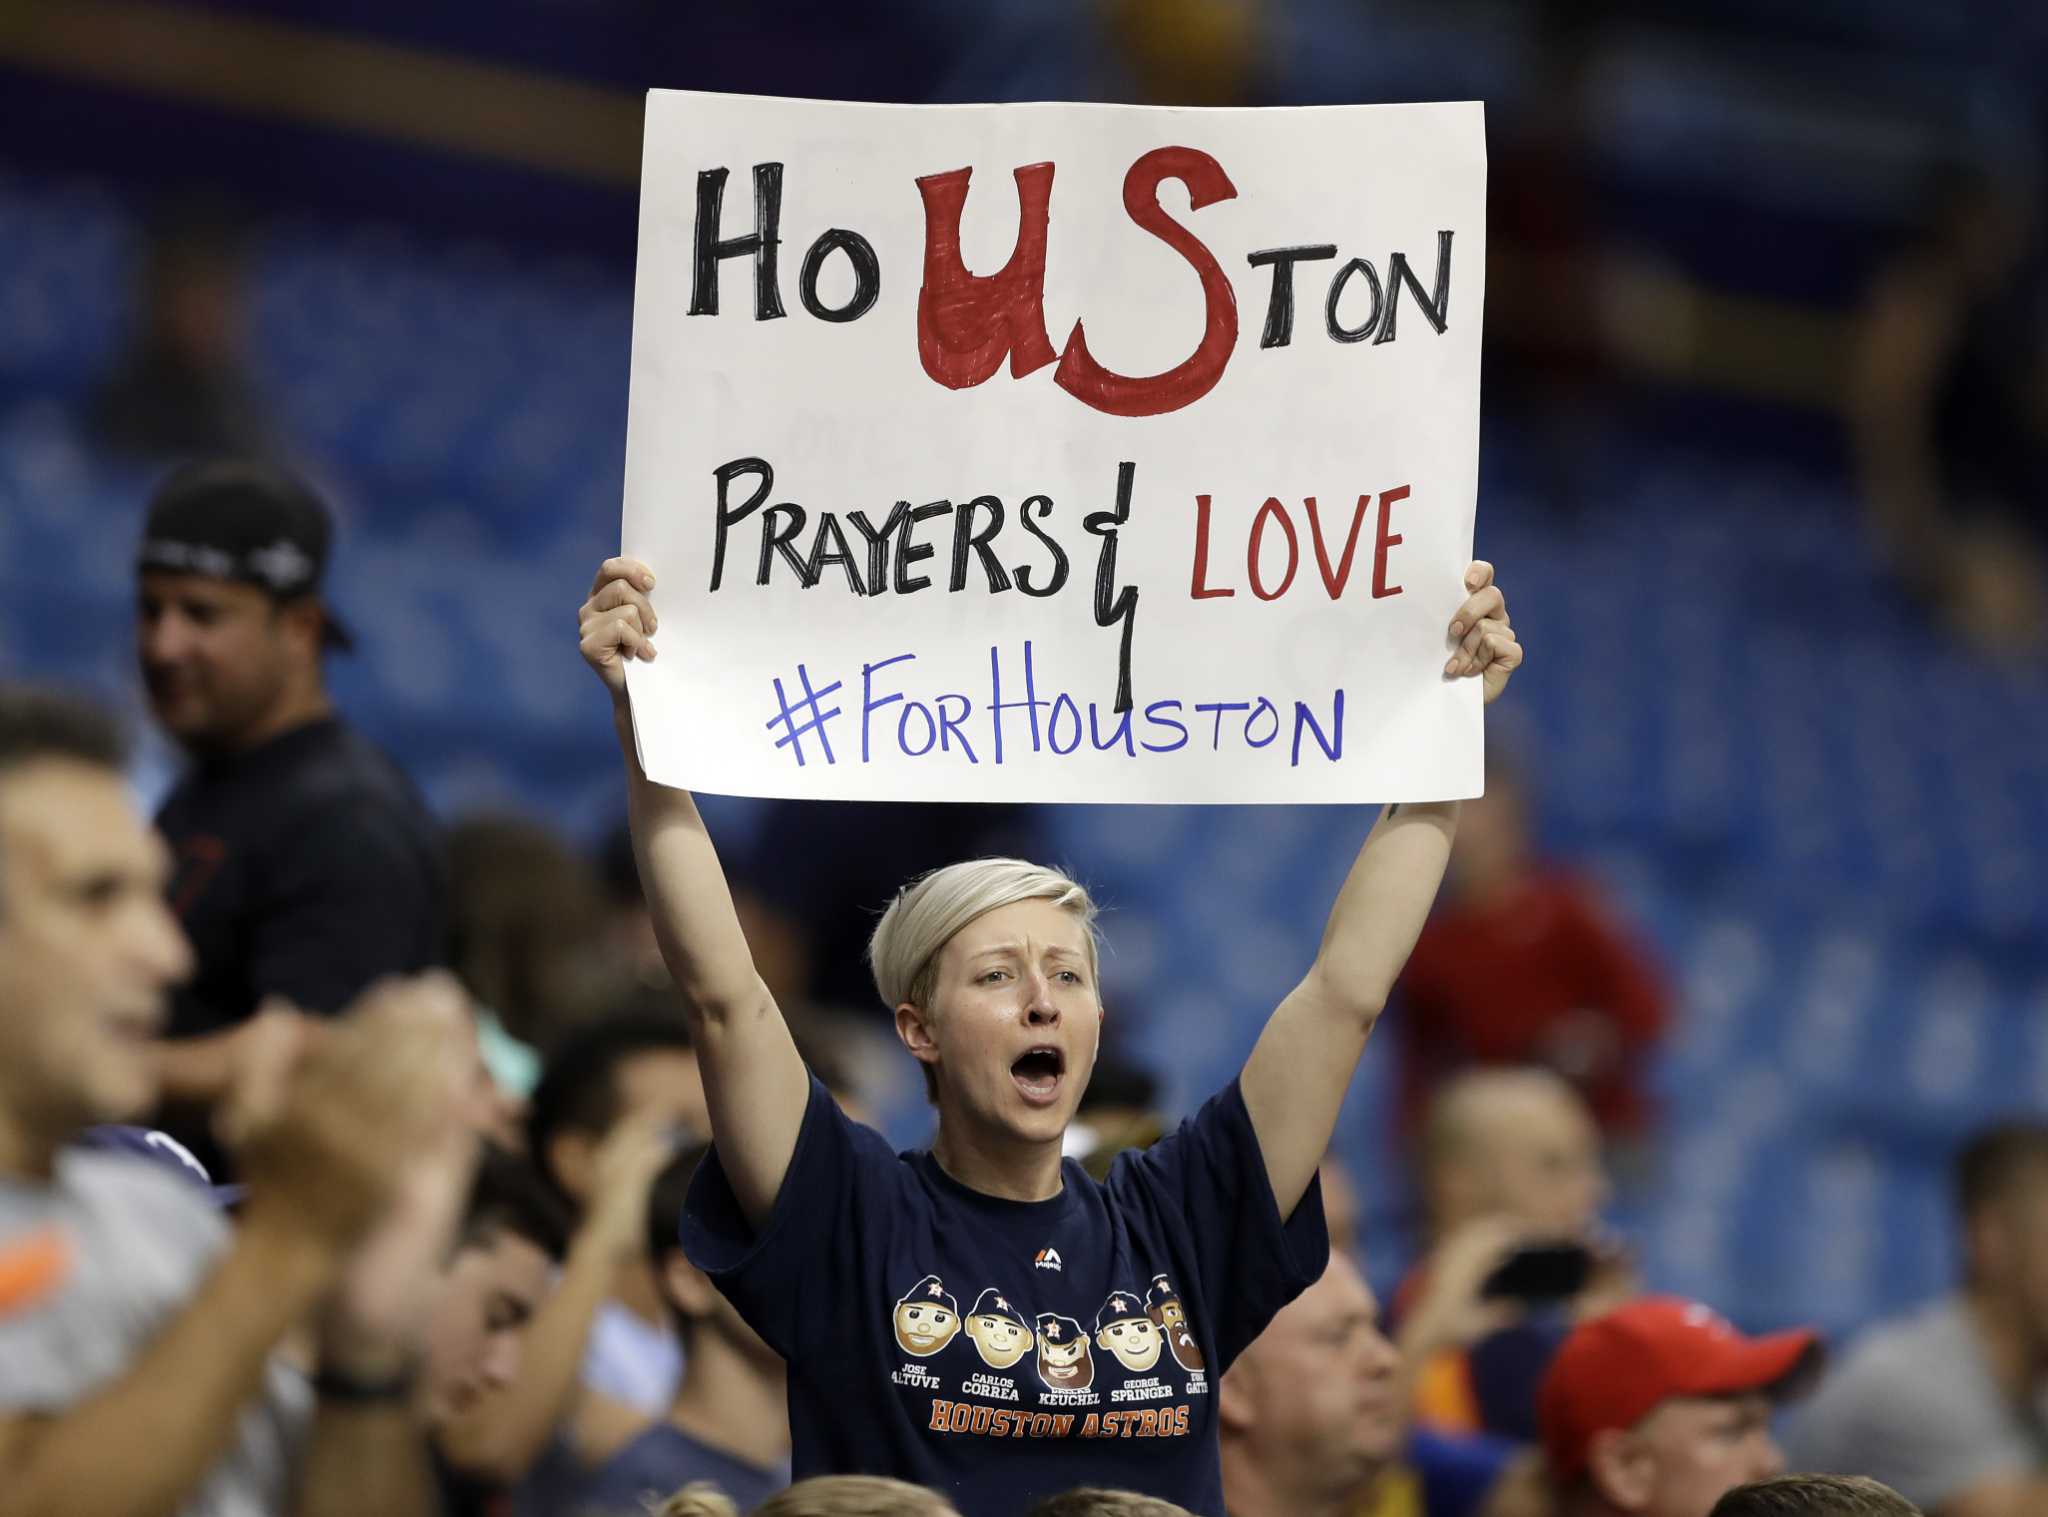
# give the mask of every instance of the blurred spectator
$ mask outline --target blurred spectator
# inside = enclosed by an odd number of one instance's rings
[[[487,1149],[480,1162],[454,1249],[440,1267],[423,1348],[419,1406],[433,1446],[445,1517],[484,1517],[496,1500],[497,1482],[457,1467],[441,1448],[441,1431],[450,1421],[469,1412],[484,1395],[502,1390],[520,1378],[527,1330],[550,1289],[550,1274],[565,1252],[570,1220],[562,1201],[522,1157]]]
[[[1524,1444],[1488,1431],[1444,1431],[1418,1419],[1411,1427],[1400,1472],[1384,1478],[1369,1517],[1398,1517],[1421,1510],[1433,1517],[1549,1517],[1551,1502],[1540,1459]],[[1492,1290],[1504,1260],[1515,1258],[1513,1225],[1496,1220],[1471,1223],[1431,1259],[1431,1267],[1415,1279],[1398,1332],[1397,1400],[1404,1408],[1414,1405],[1416,1381],[1422,1373],[1492,1334],[1495,1342],[1526,1313],[1525,1303],[1497,1296]],[[1548,1338],[1542,1360],[1515,1360],[1517,1370],[1532,1362],[1548,1365]],[[1532,1426],[1536,1392],[1533,1385],[1527,1391]]]
[[[1531,23],[1525,74],[1509,100],[1489,101],[1485,355],[1489,411],[1514,415],[1528,424],[1539,471],[1533,480],[1559,516],[1581,514],[1591,493],[1589,465],[1608,406],[1604,388],[1611,367],[1600,322],[1609,254],[1591,166],[1596,161],[1594,67],[1613,0],[1540,0],[1519,8]]]
[[[448,833],[450,960],[456,971],[489,1014],[484,1024],[485,1057],[502,1084],[523,1098],[529,1096],[540,1075],[540,1052],[553,1047],[571,1027],[589,1020],[631,981],[630,973],[606,963],[603,896],[590,865],[546,824],[518,816],[472,816],[454,824]]]
[[[1362,1212],[1358,1189],[1347,1166],[1333,1153],[1326,1156],[1319,1170],[1324,1202],[1326,1225],[1332,1249],[1347,1254],[1358,1264],[1361,1244],[1360,1227]]]
[[[1552,1364],[1541,1391],[1542,1436],[1561,1517],[1706,1517],[1720,1498],[1736,1486],[1780,1473],[1785,1461],[1770,1432],[1773,1403],[1800,1390],[1820,1361],[1820,1345],[1810,1330],[1746,1339],[1706,1307],[1669,1297],[1642,1299],[1576,1327]]]
[[[1876,532],[1894,572],[1911,592],[1934,604],[1952,627],[1989,653],[2039,645],[2047,631],[2043,550],[2048,521],[2039,484],[2048,467],[2048,283],[2042,279],[2034,208],[2019,191],[1979,172],[1947,168],[1911,245],[1878,276],[1868,297],[1855,341],[1848,399],[1852,437]]]
[[[218,1207],[229,1208],[243,1197],[242,1187],[214,1185],[211,1174],[201,1161],[171,1135],[144,1127],[125,1124],[102,1124],[87,1128],[73,1146],[88,1151],[123,1154],[146,1159],[188,1183],[198,1186]]]
[[[643,1517],[670,1490],[705,1483],[750,1510],[789,1484],[789,1435],[784,1364],[739,1317],[736,1311],[681,1251],[680,1236],[687,1190],[705,1150],[700,1148],[672,1159],[654,1186],[648,1211],[646,1240],[664,1301],[674,1314],[686,1356],[682,1383],[668,1413],[610,1457],[561,1507],[584,1517]]]
[[[395,766],[336,715],[324,686],[322,652],[350,640],[319,595],[332,533],[328,508],[304,483],[266,464],[218,459],[178,469],[162,483],[151,502],[139,554],[138,650],[153,713],[194,762],[160,811],[158,822],[176,857],[170,900],[197,953],[197,970],[173,1000],[162,1086],[176,1119],[166,1124],[217,1172],[219,1153],[206,1119],[258,1043],[305,1013],[330,1015],[379,977],[441,963],[444,872],[433,825],[416,791]]]
[[[1403,1353],[1382,1335],[1374,1295],[1349,1257],[1335,1251],[1324,1277],[1281,1313],[1225,1377],[1219,1409],[1226,1502],[1233,1517],[1328,1512],[1358,1517],[1542,1517],[1543,1505],[1515,1505],[1517,1465],[1513,1445],[1485,1437],[1454,1438],[1408,1429],[1403,1411]],[[1449,1314],[1431,1301],[1430,1321]]]
[[[433,1506],[431,1479],[408,1404],[429,1276],[452,1233],[471,1145],[461,1112],[460,1001],[453,984],[427,980],[385,986],[287,1071],[244,1152],[249,1196],[233,1235],[200,1184],[137,1156],[66,1149],[91,1124],[132,1121],[155,1100],[157,1075],[148,1040],[193,958],[162,898],[166,861],[127,799],[119,740],[95,712],[47,695],[0,687],[0,1250],[47,1249],[36,1291],[0,1320],[0,1485],[10,1517],[158,1512],[425,1515]],[[318,1308],[317,1411],[302,1379],[273,1356],[286,1334]]]
[[[1423,1136],[1421,1180],[1429,1251],[1404,1283],[1397,1302],[1403,1337],[1428,1340],[1409,1357],[1419,1424],[1446,1434],[1485,1431],[1528,1443],[1536,1438],[1536,1394],[1551,1357],[1575,1321],[1617,1305],[1637,1289],[1632,1263],[1600,1230],[1600,1208],[1608,1194],[1599,1132],[1577,1091],[1545,1069],[1476,1070],[1452,1080],[1433,1102]],[[1458,1322],[1417,1321],[1424,1286],[1443,1274],[1451,1279],[1439,1302],[1483,1298],[1484,1310],[1459,1310]]]
[[[1438,1083],[1467,1066],[1539,1064],[1554,1070],[1582,1091],[1605,1132],[1626,1141],[1645,1138],[1653,1114],[1643,1082],[1644,1065],[1667,1022],[1669,995],[1654,966],[1629,931],[1613,920],[1591,881],[1536,856],[1527,792],[1504,764],[1489,763],[1485,797],[1464,802],[1444,896],[1422,934],[1400,982],[1407,1009],[1401,1017],[1405,1109],[1411,1126]]]
[[[944,1497],[923,1487],[885,1477],[854,1475],[815,1477],[795,1484],[753,1510],[749,1517],[961,1517]],[[728,1498],[709,1486],[697,1485],[678,1492],[659,1508],[654,1517],[739,1517],[738,1510]]]
[[[518,1377],[486,1394],[443,1428],[439,1445],[451,1462],[481,1478],[520,1486],[519,1502],[525,1509],[551,1513],[588,1466],[600,1463],[670,1404],[680,1376],[681,1355],[644,1248],[648,1191],[680,1140],[700,1141],[709,1129],[695,1057],[681,1022],[652,1017],[597,1021],[573,1032],[553,1057],[533,1097],[527,1143],[536,1167],[571,1203],[579,1219],[560,1276],[530,1328]]]
[[[537,1164],[581,1210],[590,1210],[603,1145],[629,1121],[672,1133],[672,1142],[705,1142],[711,1135],[711,1114],[705,1110],[705,1086],[683,1017],[624,1015],[581,1027],[556,1049],[533,1099],[527,1135]],[[598,1315],[583,1373],[587,1388],[633,1409],[642,1422],[667,1412],[682,1370],[682,1352],[641,1242],[638,1213],[632,1247],[618,1269],[608,1300]]]
[[[767,876],[760,885],[751,884],[736,867],[732,882],[735,907],[763,978],[781,1005],[804,1003],[817,994],[811,936],[816,920],[807,914],[812,884],[790,875],[807,875],[821,866],[826,856],[804,849],[811,870],[789,872],[780,858],[769,858],[762,864]],[[627,986],[619,994],[630,1001],[637,989],[646,1004],[673,994],[673,982],[663,959],[638,872],[629,830],[622,825],[606,838],[599,853],[600,878],[606,897],[607,949]],[[828,879],[849,867],[837,861],[828,872]],[[858,1000],[847,1004],[866,1004],[867,988],[863,986]],[[852,843],[850,832],[841,841]]]
[[[1794,1451],[1805,1468],[1874,1475],[1937,1517],[2016,1517],[2048,1511],[2048,1125],[2037,1121],[1996,1126],[1967,1144],[1955,1168],[1965,1274],[1961,1290],[1903,1320],[1872,1329],[1846,1354],[1794,1428]]]
[[[1260,69],[1270,17],[1264,0],[1104,0],[1101,8],[1128,79],[1132,100],[1142,103],[1182,106],[1221,106],[1250,104],[1253,89],[1262,82]]]
[[[246,318],[242,252],[229,218],[213,207],[188,206],[177,209],[155,229],[141,262],[134,333],[128,349],[93,401],[93,418],[98,439],[117,452],[148,459],[171,459],[218,453],[266,454],[276,452],[274,437],[245,366]]]
[[[1741,1486],[1721,1498],[1708,1517],[1922,1517],[1920,1510],[1890,1488],[1864,1477],[1801,1474],[1782,1476]]]
[[[68,1272],[68,1250],[63,1234],[53,1227],[30,1230],[0,1242],[0,1318],[26,1310],[44,1300],[62,1284]]]
[[[1323,1276],[1280,1312],[1223,1377],[1218,1402],[1225,1505],[1233,1517],[1349,1517],[1352,1513],[1415,1510],[1415,1476],[1401,1467],[1406,1421],[1400,1401],[1397,1352],[1378,1327],[1378,1306],[1371,1289],[1348,1256],[1335,1251]]]
[[[892,1075],[900,1071],[900,1047],[892,1033],[882,1035],[871,1023],[858,1022],[850,1013],[795,1000],[784,1005],[784,1015],[793,1040],[806,1066],[818,1077],[848,1119],[869,1126],[879,1126],[868,1092],[876,1065]]]
[[[1084,1488],[1064,1493],[1040,1502],[1027,1517],[1192,1517],[1184,1508],[1163,1500],[1127,1491]]]
[[[1099,1180],[1104,1179],[1116,1155],[1127,1150],[1151,1147],[1166,1131],[1165,1117],[1157,1110],[1158,1080],[1149,1070],[1107,1052],[1099,1056],[1064,1139],[1065,1155],[1079,1159],[1086,1171]]]
[[[1506,1215],[1531,1232],[1558,1238],[1588,1238],[1610,1191],[1604,1163],[1601,1136],[1583,1099],[1568,1082],[1547,1070],[1502,1068],[1469,1072],[1444,1086],[1431,1104],[1423,1134],[1421,1186],[1430,1242],[1439,1242],[1469,1222]]]
[[[597,853],[597,877],[604,899],[605,949],[629,984],[651,990],[670,990],[673,983],[662,956],[639,877],[629,829],[621,824],[606,835]]]
[[[745,862],[732,870],[735,901],[759,972],[779,1001],[801,974],[804,997],[829,1006],[873,1007],[875,991],[867,969],[868,938],[877,914],[907,880],[959,859],[995,856],[1036,857],[1043,853],[1042,809],[1026,805],[779,801],[772,803]]]
[[[763,978],[781,1006],[800,1054],[850,1119],[874,1126],[870,1087],[887,1084],[900,1065],[900,1050],[892,1029],[877,1038],[874,1020],[812,998],[812,955],[807,926],[736,879],[733,902]],[[599,851],[598,868],[604,896],[604,953],[612,973],[613,1013],[682,1016],[681,1002],[661,953],[641,885],[629,831],[622,826],[607,837]],[[878,1082],[870,1074],[876,1065],[889,1072]],[[867,1005],[868,986],[857,1004]]]

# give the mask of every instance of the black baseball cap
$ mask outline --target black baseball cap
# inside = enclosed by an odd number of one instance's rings
[[[195,574],[253,584],[280,601],[319,595],[330,552],[333,522],[327,505],[307,483],[284,469],[261,460],[229,457],[196,461],[176,468],[160,483],[151,500],[138,556],[138,569]],[[324,642],[341,650],[353,649],[355,638],[323,599]]]

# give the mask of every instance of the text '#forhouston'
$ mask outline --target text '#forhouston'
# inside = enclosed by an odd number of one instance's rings
[[[766,728],[776,747],[798,766],[911,759],[1003,765],[1033,754],[1065,758],[1088,751],[1135,759],[1187,751],[1264,750],[1293,768],[1305,762],[1340,762],[1344,751],[1345,695],[1334,688],[1325,707],[1253,694],[1201,699],[1163,698],[1127,710],[1040,687],[1031,640],[1017,649],[990,646],[987,686],[975,691],[913,691],[918,655],[904,653],[861,664],[857,677],[830,676],[800,662],[791,677],[774,677]]]

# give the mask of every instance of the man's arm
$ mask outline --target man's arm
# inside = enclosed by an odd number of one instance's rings
[[[1281,1215],[1287,1217],[1303,1196],[1329,1144],[1341,1104],[1364,1046],[1429,913],[1446,867],[1456,827],[1457,803],[1389,806],[1369,834],[1337,898],[1313,966],[1268,1021],[1242,1073],[1240,1086]],[[1487,702],[1496,697],[1522,658],[1489,565],[1478,563],[1466,575],[1471,593],[1450,625],[1457,648],[1445,668],[1447,677],[1484,676]]]
[[[469,1011],[452,979],[434,978],[444,998],[443,1030],[405,1028],[406,1039],[388,1054],[429,1068],[410,1079],[425,1098],[414,1103],[409,1162],[389,1208],[347,1261],[337,1287],[321,1311],[317,1415],[299,1475],[294,1517],[436,1517],[441,1501],[412,1396],[437,1271],[451,1250],[479,1155],[466,1093],[465,1060],[454,1055],[461,1042],[451,1031]]]
[[[231,1096],[269,1107],[271,1091],[251,1090],[251,1084],[286,1073],[322,1025],[279,997],[267,997],[252,1017],[224,1031],[192,1038],[158,1041],[154,1046],[161,1100],[168,1105],[197,1106],[211,1113]],[[233,1132],[223,1135],[232,1144]]]
[[[276,1207],[264,1214],[253,1208],[227,1253],[191,1301],[122,1377],[86,1400],[53,1415],[0,1417],[0,1509],[11,1517],[163,1517],[183,1502],[225,1451],[236,1431],[241,1409],[259,1392],[269,1356],[284,1333],[307,1313],[333,1278],[338,1265],[336,1251]]]
[[[795,1150],[808,1099],[809,1076],[778,1007],[754,966],[720,862],[690,794],[650,783],[639,765],[625,683],[627,660],[654,658],[653,574],[634,559],[606,560],[581,611],[581,650],[613,696],[615,725],[627,770],[631,830],[639,873],[663,955],[689,1010],[719,1160],[745,1216],[756,1227],[766,1223]]]
[[[297,1517],[437,1517],[441,1510],[437,1484],[418,1422],[403,1397],[357,1401],[322,1399],[310,1444],[299,1474]]]

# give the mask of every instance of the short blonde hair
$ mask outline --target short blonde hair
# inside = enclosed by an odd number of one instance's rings
[[[654,1512],[653,1517],[740,1517],[736,1504],[714,1484],[707,1482],[693,1482],[674,1493]]]
[[[891,1011],[907,1003],[930,1018],[940,952],[955,934],[981,915],[1019,901],[1042,898],[1077,916],[1085,931],[1090,979],[1098,980],[1097,908],[1085,888],[1062,871],[1015,858],[989,857],[944,866],[924,874],[897,891],[871,936],[868,957],[878,995]],[[928,1101],[937,1106],[939,1086],[934,1066],[919,1062]]]
[[[892,1010],[907,1003],[928,1014],[936,981],[938,956],[946,943],[969,923],[988,912],[1023,900],[1043,899],[1076,916],[1086,933],[1090,980],[1098,978],[1097,909],[1085,887],[1061,871],[1014,858],[992,857],[958,863],[930,871],[901,889],[884,912],[870,940],[868,956],[876,987],[884,1004]]]
[[[872,1476],[823,1476],[802,1480],[754,1509],[753,1517],[960,1517],[955,1508],[943,1497],[924,1487],[894,1479]]]
[[[1078,1488],[1063,1494],[1045,1499],[1032,1509],[1028,1517],[1192,1517],[1185,1508],[1157,1498],[1122,1490],[1095,1488]]]

